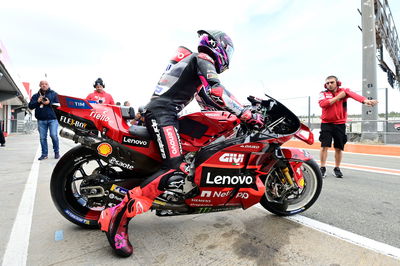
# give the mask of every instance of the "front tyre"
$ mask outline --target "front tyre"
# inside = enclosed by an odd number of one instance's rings
[[[277,167],[273,168],[263,181],[266,188],[266,191],[260,201],[261,205],[270,212],[280,216],[288,216],[300,213],[311,207],[319,197],[322,187],[322,176],[316,162],[313,159],[303,162],[300,168],[302,172],[304,180],[304,185],[301,189],[294,181],[294,187],[288,188],[287,184],[281,183],[284,178],[280,168]]]

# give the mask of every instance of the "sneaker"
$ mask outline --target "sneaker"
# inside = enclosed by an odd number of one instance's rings
[[[56,156],[53,158],[58,159],[60,158],[60,156],[59,152],[56,152],[55,155]]]
[[[326,167],[320,167],[320,170],[323,178],[325,178],[327,176],[326,173]]]
[[[39,160],[43,160],[48,159],[48,156],[46,155],[42,155],[37,159]]]
[[[2,145],[1,143],[1,147],[5,147],[5,146],[4,142]]]
[[[335,167],[333,170],[333,175],[337,177],[338,178],[343,178],[343,175],[339,167]]]

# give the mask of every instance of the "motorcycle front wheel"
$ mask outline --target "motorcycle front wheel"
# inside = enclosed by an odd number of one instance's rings
[[[297,186],[294,181],[294,187],[288,189],[288,184],[282,183],[284,177],[282,171],[277,167],[273,168],[265,178],[263,179],[266,190],[260,201],[261,205],[270,212],[280,216],[289,216],[303,212],[312,206],[318,198],[321,192],[323,180],[317,163],[313,159],[303,162],[300,168],[303,174],[304,182],[304,186],[301,188]]]

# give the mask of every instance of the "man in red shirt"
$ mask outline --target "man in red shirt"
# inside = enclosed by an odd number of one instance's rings
[[[105,85],[102,79],[100,78],[99,78],[94,82],[93,86],[95,89],[95,91],[89,94],[86,98],[86,99],[90,101],[94,101],[100,104],[109,104],[113,105],[115,104],[113,98],[110,94],[105,92],[104,89]]]
[[[327,152],[332,143],[332,138],[334,142],[335,154],[335,167],[333,170],[333,174],[338,178],[342,178],[343,175],[339,168],[342,158],[342,151],[344,150],[344,146],[347,141],[346,130],[345,124],[347,119],[347,99],[351,98],[369,106],[373,106],[377,104],[378,100],[368,100],[367,98],[356,93],[347,88],[340,88],[341,83],[336,76],[328,76],[325,81],[325,85],[324,86],[326,90],[320,92],[319,99],[319,104],[322,109],[321,122],[321,130],[319,139],[321,143],[320,158],[321,172],[324,178],[326,175],[326,168]]]

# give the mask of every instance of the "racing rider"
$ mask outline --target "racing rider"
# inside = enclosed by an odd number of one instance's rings
[[[239,117],[243,122],[261,127],[264,125],[263,117],[259,114],[251,112],[250,108],[244,107],[225,89],[218,79],[219,74],[228,69],[234,48],[230,37],[221,31],[211,31],[198,30],[199,38],[198,53],[193,53],[186,48],[181,46],[161,77],[149,102],[146,107],[145,120],[146,126],[149,132],[158,144],[163,161],[161,169],[148,178],[139,186],[129,191],[121,203],[111,208],[105,209],[101,214],[99,222],[102,231],[105,231],[110,244],[117,254],[121,256],[131,256],[133,249],[128,237],[128,224],[130,219],[136,215],[149,210],[154,199],[168,189],[176,189],[182,191],[184,178],[188,173],[186,165],[183,161],[182,150],[178,132],[178,113],[193,99],[195,95],[203,109],[226,110]]]

